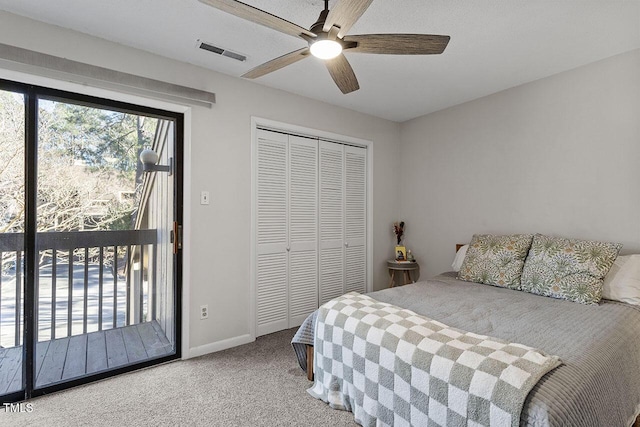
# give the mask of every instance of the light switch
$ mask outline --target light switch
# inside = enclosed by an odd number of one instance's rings
[[[203,205],[209,205],[210,201],[210,195],[208,191],[201,191],[200,200],[200,204]]]

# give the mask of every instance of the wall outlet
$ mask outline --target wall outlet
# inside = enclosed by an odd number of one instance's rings
[[[208,319],[208,305],[201,305],[200,308],[200,318],[201,320]]]

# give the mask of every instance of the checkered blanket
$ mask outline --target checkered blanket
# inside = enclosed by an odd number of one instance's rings
[[[364,426],[518,426],[522,407],[528,393],[543,375],[560,364],[558,357],[549,356],[538,350],[522,345],[459,330],[404,309],[352,292],[327,303],[319,309],[315,333],[314,386],[308,390],[311,395],[328,403],[332,408],[353,411],[356,421]]]

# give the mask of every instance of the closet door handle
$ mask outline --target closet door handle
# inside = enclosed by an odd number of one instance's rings
[[[289,252],[290,251],[290,247],[286,247],[286,251]]]
[[[346,241],[344,244],[345,247],[348,247],[349,245],[348,241],[347,243]]]

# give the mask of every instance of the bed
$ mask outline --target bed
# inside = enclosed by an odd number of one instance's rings
[[[520,414],[520,426],[639,426],[640,410],[640,307],[620,302],[605,300],[596,305],[588,305],[499,287],[482,285],[457,279],[457,273],[450,272],[425,281],[367,294],[376,300],[402,307],[455,328],[533,347],[560,358],[561,364],[543,376],[528,393]],[[314,315],[312,315],[301,327],[292,341],[302,367],[312,379]]]

